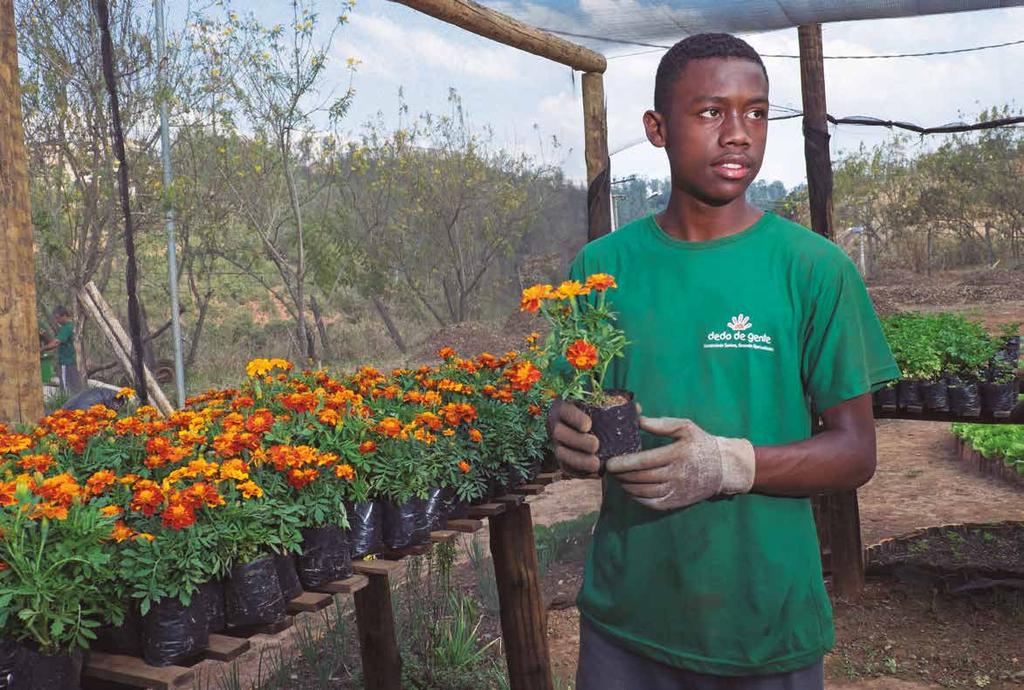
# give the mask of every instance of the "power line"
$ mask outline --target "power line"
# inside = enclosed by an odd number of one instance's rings
[[[948,55],[981,51],[1024,44],[1024,40],[1016,40],[1007,42],[964,48],[913,53],[906,53],[871,55],[824,55],[823,59],[844,60],[887,59]],[[602,36],[557,30],[548,28],[541,28],[545,32],[571,37],[632,46],[652,48],[653,50],[636,52],[617,56],[610,56],[606,59],[615,59],[651,53],[670,49],[671,45],[613,38]],[[780,54],[760,53],[762,58],[774,58],[799,59],[799,54]]]
[[[834,125],[870,126],[903,129],[923,135],[958,133],[985,130],[1024,124],[1024,116],[1001,118],[972,124],[962,123],[955,123],[934,127],[925,127],[900,121],[888,120],[866,116],[854,116],[839,118],[827,114],[827,121]],[[803,112],[796,112],[791,114],[769,117],[771,121],[794,119],[803,116]]]

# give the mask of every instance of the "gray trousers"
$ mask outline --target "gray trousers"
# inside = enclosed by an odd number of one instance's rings
[[[618,646],[606,635],[581,617],[579,662],[575,690],[823,690],[823,661],[793,672],[760,676],[725,677],[698,673],[672,667],[635,654]]]

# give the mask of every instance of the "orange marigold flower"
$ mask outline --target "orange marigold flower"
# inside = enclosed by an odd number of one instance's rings
[[[540,339],[540,334],[537,332],[531,332],[526,338],[525,340],[527,344],[532,345],[536,343]]]
[[[531,403],[527,408],[529,414],[535,417],[540,416],[543,412],[541,406]]]
[[[105,492],[107,488],[117,483],[117,477],[111,470],[100,470],[91,475],[86,482],[86,490],[93,495],[98,496]]]
[[[18,466],[27,471],[32,472],[46,473],[55,461],[52,455],[46,454],[28,454],[21,457],[18,461]]]
[[[361,454],[367,454],[375,451],[377,447],[375,442],[371,440],[366,440],[359,445],[358,450]]]
[[[582,370],[592,369],[598,362],[598,352],[596,347],[584,340],[580,339],[570,345],[565,354],[570,364],[576,368]]]
[[[468,473],[471,468],[470,464],[465,460],[461,460],[458,464],[459,469],[463,473]]]
[[[539,308],[542,300],[555,298],[555,294],[550,284],[539,284],[527,288],[522,291],[521,300],[521,311],[537,312]]]
[[[355,479],[355,470],[350,464],[341,464],[334,467],[335,475],[339,478],[351,481]]]
[[[193,525],[196,520],[195,512],[191,505],[183,502],[176,502],[168,506],[162,513],[162,524],[166,527],[174,529],[181,529]]]
[[[612,288],[618,288],[614,277],[605,273],[597,273],[589,276],[586,280],[585,287],[600,292]]]
[[[65,520],[68,516],[68,507],[65,505],[47,501],[38,504],[33,510],[29,517],[34,520],[45,518],[53,520]]]
[[[471,428],[469,431],[469,436],[472,441],[477,442],[482,442],[482,434],[479,430],[475,428]]]
[[[446,360],[455,357],[457,353],[453,348],[449,347],[441,347],[437,353],[439,357]]]
[[[237,485],[238,490],[242,492],[244,499],[261,498],[263,495],[263,489],[250,479],[249,481],[243,482]]]
[[[71,505],[74,500],[82,495],[83,490],[69,473],[63,473],[43,480],[42,485],[33,490],[36,494],[47,500],[66,507]]]
[[[386,417],[377,425],[375,431],[391,438],[397,437],[402,432],[402,424],[396,417]]]
[[[273,413],[269,409],[262,408],[254,411],[250,417],[244,422],[244,428],[249,432],[255,434],[263,434],[270,430],[275,421]]]
[[[135,532],[122,521],[118,519],[112,528],[111,537],[115,542],[121,543],[135,536]]]
[[[432,430],[436,431],[441,429],[443,425],[443,420],[437,415],[431,412],[423,412],[416,415],[415,419],[416,423],[420,424],[427,427]]]
[[[528,361],[522,361],[506,369],[503,376],[508,379],[513,389],[521,391],[528,391],[541,377],[541,371]]]
[[[235,411],[251,407],[255,404],[255,400],[250,396],[241,396],[231,402],[231,409]]]
[[[562,283],[555,291],[555,296],[560,299],[567,299],[589,294],[590,288],[575,280],[570,280]]]
[[[337,426],[340,420],[340,414],[336,410],[328,408],[321,411],[318,416],[318,420],[323,424],[332,427]]]
[[[149,533],[136,533],[132,538],[145,540],[151,542],[155,541],[155,536]]]
[[[477,362],[481,367],[493,369],[498,368],[499,364],[499,359],[490,353],[486,352],[479,355],[477,359]]]
[[[219,476],[221,480],[231,479],[243,482],[249,480],[249,467],[243,460],[236,458],[225,461],[221,464],[219,470]]]
[[[158,486],[135,489],[130,506],[132,510],[143,513],[147,517],[154,515],[162,504],[164,500],[163,494]]]
[[[451,428],[447,428],[442,431],[442,435],[448,437],[454,436],[456,432],[455,431],[455,430]]]
[[[305,393],[293,393],[280,396],[278,399],[284,407],[298,413],[310,412],[316,409],[319,401],[315,395],[309,391]]]
[[[290,469],[287,475],[287,480],[295,489],[302,489],[316,479],[319,472],[315,469]]]
[[[134,389],[130,387],[122,387],[116,395],[117,399],[125,400],[129,400],[136,397],[136,393]]]
[[[7,453],[16,454],[28,449],[33,445],[31,436],[16,433],[12,434],[0,434],[0,455]]]
[[[108,505],[100,508],[100,514],[105,517],[112,517],[123,514],[123,509],[118,506],[114,505]]]
[[[18,501],[15,497],[15,493],[17,489],[17,480],[11,480],[9,481],[0,481],[0,506],[4,507],[8,507],[16,505]]]

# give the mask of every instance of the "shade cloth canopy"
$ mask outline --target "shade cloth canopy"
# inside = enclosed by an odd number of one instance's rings
[[[509,15],[535,27],[564,35],[575,42],[603,53],[619,52],[630,43],[656,45],[701,32],[747,33],[791,28],[804,24],[915,16],[1024,6],[1024,0],[836,0],[824,1],[796,0],[482,0],[481,4]]]

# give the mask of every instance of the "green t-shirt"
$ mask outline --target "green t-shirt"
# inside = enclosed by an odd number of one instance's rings
[[[610,368],[604,386],[632,390],[647,416],[686,417],[714,435],[746,438],[756,445],[786,444],[809,438],[813,414],[880,387],[900,375],[858,272],[840,248],[810,230],[767,213],[756,224],[738,234],[705,242],[683,242],[665,234],[650,215],[585,246],[574,261],[570,277],[581,280],[596,271],[613,274],[619,286],[607,295],[630,344]],[[715,675],[758,675],[791,671],[816,663],[834,643],[831,609],[823,582],[817,536],[809,499],[749,494],[715,499],[670,512],[652,511],[630,498],[613,478],[607,478],[605,496],[586,565],[578,608],[587,619],[631,651],[670,665]],[[645,448],[661,441],[644,433]]]
[[[58,359],[58,364],[63,365],[76,365],[76,359],[73,340],[74,330],[73,322],[69,321],[61,325],[55,338],[60,342],[57,349]]]

